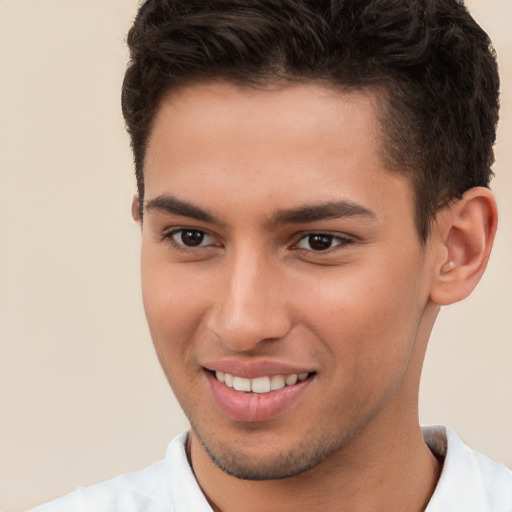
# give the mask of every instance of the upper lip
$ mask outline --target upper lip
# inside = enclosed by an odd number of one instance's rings
[[[268,360],[250,361],[245,361],[230,359],[223,359],[221,360],[208,362],[203,365],[206,369],[214,372],[219,371],[236,376],[252,379],[265,376],[270,376],[281,375],[285,376],[295,374],[309,373],[313,371],[311,367],[291,365],[291,364]]]

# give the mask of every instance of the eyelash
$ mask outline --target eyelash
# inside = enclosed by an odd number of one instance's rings
[[[206,249],[210,248],[216,244],[189,246],[179,242],[175,239],[181,232],[182,236],[186,232],[203,235],[199,243],[202,244],[204,238],[208,237],[214,240],[214,237],[210,235],[205,231],[200,229],[190,228],[179,228],[163,233],[162,240],[169,244],[172,248],[182,252],[189,253],[197,251],[199,249]]]
[[[303,251],[312,254],[325,255],[344,247],[354,243],[353,239],[349,237],[327,232],[311,232],[301,235],[295,243],[290,247],[292,250]],[[174,249],[188,253],[197,251],[199,249],[208,249],[220,245],[211,244],[205,245],[201,245],[206,237],[210,237],[214,241],[214,237],[203,230],[192,228],[178,228],[167,232],[162,235],[162,239],[171,245]],[[300,247],[300,243],[313,237],[317,237],[327,239],[330,244],[338,242],[324,249],[317,250]],[[175,239],[178,235],[182,235],[187,232],[197,235],[198,234],[202,237],[197,246],[186,246],[182,239],[181,243]]]
[[[294,244],[294,250],[303,250],[309,253],[318,254],[323,255],[338,250],[343,247],[347,246],[354,243],[353,239],[347,236],[344,236],[327,232],[311,232],[301,236],[298,241],[298,242]],[[317,250],[299,247],[299,245],[302,241],[313,238],[312,237],[328,238],[331,244],[336,241],[339,242],[325,249],[321,249]],[[311,245],[311,239],[310,242]]]

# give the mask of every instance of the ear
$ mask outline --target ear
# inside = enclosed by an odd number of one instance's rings
[[[440,250],[436,252],[437,256],[434,266],[434,277],[431,290],[430,298],[435,304],[444,305],[455,303],[469,296],[478,283],[484,272],[491,252],[497,225],[497,206],[493,195],[487,188],[477,187],[467,191],[462,198],[452,203],[438,212],[436,219],[436,225],[433,242],[437,245]]]
[[[140,203],[139,197],[136,193],[132,200],[131,209],[131,213],[133,220],[137,223],[141,224],[142,218],[141,204]]]

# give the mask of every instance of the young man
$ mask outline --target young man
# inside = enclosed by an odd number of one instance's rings
[[[142,471],[82,490],[35,510],[42,511],[271,511],[306,510],[343,511],[512,511],[512,472],[471,450],[447,427],[420,429],[417,406],[420,375],[429,335],[440,307],[468,297],[482,276],[490,253],[497,222],[496,204],[489,189],[498,106],[498,78],[491,42],[457,0],[242,0],[148,0],[141,8],[128,37],[132,56],[123,87],[123,110],[132,142],[138,185],[132,213],[142,228],[142,282],[146,315],[162,367],[191,424],[191,430],[171,442],[166,459]]]

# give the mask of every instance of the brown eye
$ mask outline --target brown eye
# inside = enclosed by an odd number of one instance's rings
[[[334,237],[333,235],[317,234],[309,235],[308,241],[310,248],[316,251],[321,251],[329,249],[332,245]]]
[[[172,235],[173,240],[178,244],[183,245],[187,247],[198,247],[204,245],[204,241],[205,242],[211,243],[211,238],[202,231],[190,229],[182,229],[175,231]]]
[[[316,252],[326,251],[333,248],[333,247],[346,245],[351,243],[350,239],[337,235],[326,233],[313,233],[305,236],[301,239],[297,245],[298,248]]]

